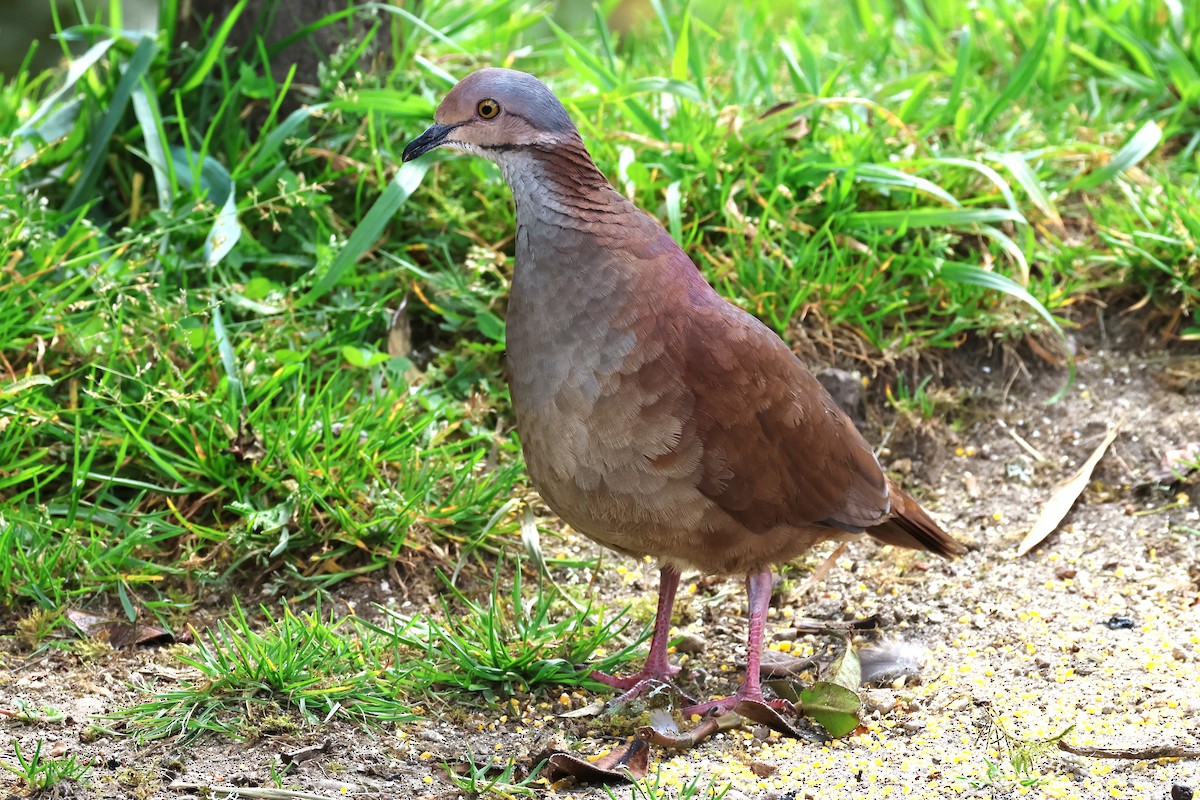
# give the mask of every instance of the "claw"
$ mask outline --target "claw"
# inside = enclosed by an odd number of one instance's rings
[[[651,697],[663,692],[673,691],[681,697],[684,703],[691,705],[697,703],[695,699],[679,690],[672,679],[681,669],[673,666],[666,670],[650,670],[646,668],[630,676],[614,676],[595,670],[588,676],[594,680],[622,691],[622,693],[608,702],[609,707],[621,706],[635,699]]]
[[[648,665],[638,672],[628,676],[617,676],[602,672],[594,669],[589,675],[591,679],[616,689],[629,690],[640,684],[656,682],[662,684],[670,685],[674,676],[681,670],[678,666],[669,665],[664,669],[650,669]]]
[[[732,712],[738,705],[744,702],[756,703],[767,707],[779,712],[796,714],[795,706],[791,702],[784,699],[768,700],[764,698],[761,692],[749,692],[743,693],[739,690],[735,695],[685,707],[681,712],[686,716],[697,714],[703,716],[715,711],[717,716]]]

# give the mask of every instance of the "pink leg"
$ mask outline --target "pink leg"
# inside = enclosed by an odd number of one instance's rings
[[[633,675],[618,677],[594,670],[589,677],[625,692],[612,702],[621,703],[646,694],[658,686],[671,684],[671,680],[681,669],[669,663],[667,652],[673,605],[680,578],[679,570],[671,566],[663,566],[660,570],[659,595],[654,628],[647,660],[642,669]]]
[[[768,568],[747,577],[748,615],[747,668],[745,680],[733,696],[700,704],[683,709],[685,714],[703,714],[713,710],[728,711],[744,700],[766,703],[774,708],[785,709],[791,705],[784,701],[765,701],[761,691],[760,670],[765,623],[770,602],[772,585],[772,572]]]

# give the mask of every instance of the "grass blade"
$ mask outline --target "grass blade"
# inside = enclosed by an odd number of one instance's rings
[[[107,52],[117,41],[113,38],[108,38],[92,46],[77,59],[72,60],[68,67],[66,78],[63,85],[46,99],[23,125],[16,129],[13,137],[25,137],[36,130],[38,123],[55,109],[64,98],[68,96],[78,82]]]
[[[307,306],[323,295],[339,281],[345,272],[353,266],[381,236],[384,229],[395,213],[407,200],[419,185],[431,165],[430,160],[416,160],[403,165],[385,190],[375,202],[351,235],[345,246],[334,259],[328,270],[318,277],[314,287],[296,301],[299,307]]]
[[[1043,26],[1031,47],[1021,58],[1016,67],[1011,78],[1001,93],[976,122],[977,129],[987,129],[996,117],[1012,103],[1025,94],[1033,82],[1043,62],[1044,53],[1052,25],[1048,20]]]
[[[1046,403],[1054,403],[1061,399],[1074,383],[1075,373],[1075,364],[1070,352],[1066,335],[1057,321],[1047,308],[1023,287],[1008,277],[973,265],[951,262],[945,262],[940,269],[940,275],[947,280],[965,284],[978,286],[1001,292],[1025,304],[1044,320],[1061,341],[1063,353],[1067,354],[1068,375],[1063,387]]]
[[[901,229],[939,227],[949,227],[1006,222],[1020,223],[1025,221],[1021,214],[1010,209],[990,208],[973,209],[957,208],[942,209],[938,208],[911,209],[853,212],[846,216],[851,224],[870,229],[893,228]]]
[[[199,59],[180,87],[179,91],[185,93],[191,92],[198,88],[209,75],[220,57],[230,34],[234,26],[247,5],[247,0],[239,0],[221,23],[217,31],[208,41]]]
[[[1163,131],[1155,121],[1147,121],[1130,137],[1114,156],[1110,162],[1099,168],[1083,175],[1072,183],[1072,188],[1076,190],[1087,190],[1103,184],[1141,162],[1162,142]]]
[[[1032,203],[1060,230],[1063,226],[1062,219],[1053,201],[1023,155],[1019,153],[1011,152],[1007,153],[995,153],[988,156],[1005,167],[1026,193]]]
[[[140,40],[109,102],[108,109],[92,133],[88,145],[88,154],[83,167],[72,191],[65,202],[65,208],[69,211],[78,207],[85,197],[91,196],[109,150],[109,144],[124,114],[134,90],[142,80],[150,66],[156,51],[156,43],[152,37],[147,36]]]

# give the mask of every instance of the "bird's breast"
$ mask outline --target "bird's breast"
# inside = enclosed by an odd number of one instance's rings
[[[518,229],[516,268],[509,303],[507,346],[512,399],[530,476],[550,506],[573,526],[607,545],[632,552],[652,552],[628,540],[693,511],[701,452],[692,423],[692,401],[678,368],[678,347],[654,327],[664,314],[651,286],[639,291],[625,266],[586,248],[574,249],[560,236],[553,242],[530,242],[528,232]]]

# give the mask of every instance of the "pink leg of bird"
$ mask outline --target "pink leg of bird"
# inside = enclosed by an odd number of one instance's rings
[[[621,677],[609,675],[599,671],[591,671],[590,678],[625,692],[615,699],[611,703],[619,704],[648,693],[657,688],[671,685],[672,679],[681,669],[668,662],[667,650],[673,605],[680,578],[679,570],[671,566],[663,566],[660,570],[659,594],[653,635],[651,640],[649,656],[643,668],[633,675]]]
[[[768,568],[747,577],[748,621],[747,664],[745,680],[734,695],[724,698],[695,705],[683,709],[684,714],[704,714],[711,711],[727,712],[742,701],[752,701],[766,704],[778,710],[790,710],[791,704],[784,700],[766,701],[761,691],[760,670],[765,623],[772,590],[772,573]]]

